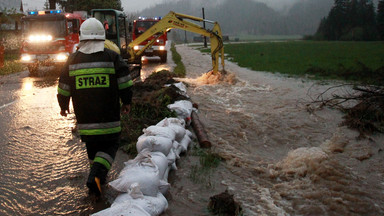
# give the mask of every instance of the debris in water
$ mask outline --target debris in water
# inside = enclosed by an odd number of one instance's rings
[[[233,197],[234,195],[228,193],[227,189],[226,191],[220,194],[210,197],[210,201],[208,205],[208,207],[211,211],[214,214],[218,214],[224,216],[234,216],[241,215],[241,206],[235,201]]]

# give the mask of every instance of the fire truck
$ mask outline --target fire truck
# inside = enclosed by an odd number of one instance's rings
[[[41,66],[54,66],[56,71],[59,72],[60,68],[64,64],[71,53],[75,52],[79,42],[79,31],[81,23],[86,20],[86,12],[65,13],[60,10],[47,10],[43,11],[32,11],[28,12],[28,15],[22,18],[22,32],[23,40],[21,48],[21,62],[27,66],[31,76],[37,75],[38,68]]]
[[[152,37],[147,38],[147,40],[139,44],[134,46],[134,50],[136,51],[140,50],[147,45],[147,43],[151,41],[153,38],[157,38],[155,42],[153,43],[151,47],[147,48],[142,54],[144,56],[159,56],[161,60],[164,64],[167,60],[167,51],[165,45],[166,47],[167,39],[167,32],[165,32],[160,36],[156,35],[150,36]],[[144,17],[139,17],[138,19],[133,21],[132,41],[133,41],[150,28],[161,20],[161,17],[154,17],[150,18]]]

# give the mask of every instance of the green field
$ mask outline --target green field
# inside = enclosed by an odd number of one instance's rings
[[[348,42],[302,41],[283,41],[279,42],[259,42],[249,43],[225,44],[225,52],[232,61],[237,62],[240,66],[249,68],[253,70],[259,71],[278,72],[283,74],[304,76],[306,74],[318,78],[344,79],[358,81],[365,81],[374,80],[377,75],[383,76],[384,56],[384,42]]]

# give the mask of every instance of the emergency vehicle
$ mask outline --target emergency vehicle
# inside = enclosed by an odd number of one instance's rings
[[[28,15],[22,18],[22,34],[23,40],[21,48],[21,63],[26,64],[31,75],[37,75],[37,71],[40,66],[55,66],[58,71],[63,64],[64,64],[71,53],[75,52],[79,43],[79,31],[81,23],[86,20],[86,13],[82,15],[82,12],[74,13],[65,13],[60,10],[47,10],[43,11],[32,11],[28,12]]]
[[[145,50],[142,55],[145,56],[159,56],[161,60],[161,62],[166,62],[167,60],[167,52],[166,48],[167,38],[167,32],[164,32],[161,36],[156,39],[152,46],[146,49]],[[133,41],[146,31],[152,26],[159,22],[161,19],[161,17],[155,17],[151,18],[143,17],[138,17],[140,18],[136,20],[135,19],[133,23],[132,40]],[[158,35],[154,35],[150,37],[145,41],[139,44],[134,46],[134,51],[140,50],[149,42]]]

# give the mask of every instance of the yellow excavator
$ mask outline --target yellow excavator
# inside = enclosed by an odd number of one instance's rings
[[[155,24],[148,29],[134,40],[129,43],[128,44],[129,32],[126,27],[126,15],[121,11],[110,9],[94,9],[90,12],[92,16],[98,19],[103,23],[108,23],[108,31],[106,34],[106,38],[116,44],[119,49],[122,56],[131,66],[133,70],[141,70],[141,54],[155,42],[157,38],[172,29],[179,29],[199,34],[210,38],[210,43],[212,59],[212,69],[213,73],[219,73],[219,57],[221,57],[221,63],[224,71],[224,47],[223,45],[221,28],[217,22],[203,19],[198,17],[177,13],[171,11]],[[210,30],[202,27],[190,21],[205,22],[212,23],[214,27]],[[140,44],[153,36],[154,36],[144,47],[136,51],[134,47]]]

